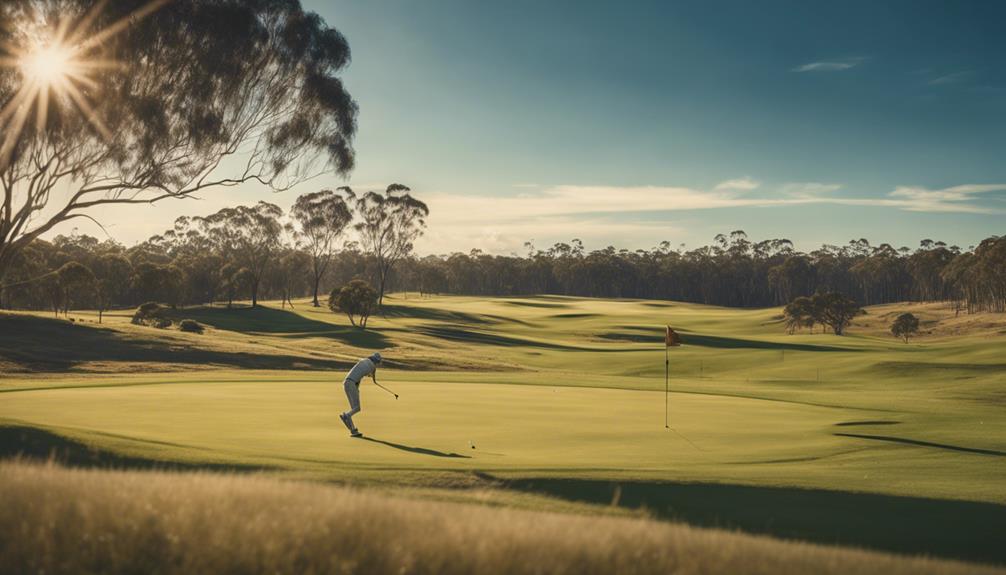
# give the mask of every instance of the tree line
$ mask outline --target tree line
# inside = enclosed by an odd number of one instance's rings
[[[172,228],[128,249],[112,239],[102,241],[87,235],[56,236],[52,241],[36,240],[19,252],[0,280],[0,306],[7,308],[49,309],[57,315],[73,308],[98,309],[99,315],[111,307],[128,307],[151,301],[177,306],[250,300],[253,307],[263,298],[281,300],[284,306],[294,298],[310,296],[317,307],[327,284],[342,285],[361,275],[375,281],[378,304],[383,298],[396,265],[413,252],[413,242],[424,232],[429,209],[402,184],[392,184],[382,192],[371,191],[358,195],[349,187],[309,193],[298,197],[287,215],[280,207],[264,201],[252,206],[229,207],[204,217],[180,217]],[[356,240],[338,243],[351,230],[356,232]]]
[[[742,230],[715,237],[714,244],[690,250],[674,249],[666,241],[654,249],[633,251],[611,247],[587,252],[578,239],[542,250],[526,243],[527,255],[498,256],[477,251],[410,259],[402,264],[397,285],[426,292],[477,295],[553,294],[590,297],[663,299],[735,307],[763,307],[787,304],[798,297],[824,293],[843,293],[863,306],[902,301],[947,301],[966,311],[1006,312],[1006,236],[991,236],[968,250],[925,238],[916,249],[896,248],[886,243],[874,246],[865,239],[854,240],[843,246],[825,245],[808,253],[796,250],[786,238],[752,242]]]
[[[529,243],[527,255],[491,255],[479,251],[419,257],[412,254],[414,240],[422,234],[429,209],[404,186],[394,184],[382,193],[372,192],[358,196],[349,188],[305,194],[296,200],[288,216],[272,203],[228,208],[202,218],[179,218],[172,229],[128,249],[113,241],[84,236],[63,236],[31,243],[1,283],[15,285],[0,292],[0,305],[11,308],[67,310],[70,305],[101,310],[156,300],[173,306],[266,299],[284,301],[307,296],[320,306],[319,296],[360,277],[375,284],[379,302],[388,290],[487,296],[543,294],[661,299],[740,307],[783,305],[815,294],[840,293],[862,305],[911,300],[952,302],[960,311],[1006,311],[1006,236],[994,236],[967,250],[926,239],[914,250],[855,240],[844,246],[824,246],[808,253],[797,251],[788,240],[750,241],[742,231],[716,237],[715,244],[692,250],[671,249],[667,242],[651,250],[616,250],[612,247],[586,252],[578,239],[537,251]],[[345,237],[355,230],[355,240]]]

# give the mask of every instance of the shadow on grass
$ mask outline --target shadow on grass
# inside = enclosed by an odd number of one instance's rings
[[[268,467],[211,463],[197,464],[126,456],[103,450],[96,449],[85,444],[42,429],[25,426],[10,425],[0,427],[0,459],[9,458],[17,458],[36,461],[52,461],[70,467],[175,470],[181,471],[202,470],[237,472],[265,471]]]
[[[1006,457],[1006,452],[989,449],[967,447],[944,444],[912,439],[889,436],[871,435],[851,433],[834,433],[833,435],[838,436],[904,444],[925,447],[929,447],[946,450],[976,454],[1002,457]]]
[[[724,528],[826,544],[850,545],[906,554],[925,554],[980,562],[1006,563],[1006,547],[1002,543],[1002,534],[1006,532],[1006,506],[998,504],[819,490],[715,484],[644,482],[618,482],[572,479],[522,479],[503,481],[504,486],[518,491],[538,493],[578,502],[646,509],[659,518],[684,522],[698,526]]]
[[[342,369],[350,366],[348,362],[300,356],[223,351],[198,347],[198,340],[192,342],[182,339],[158,339],[166,335],[176,334],[150,328],[150,338],[119,332],[113,329],[33,316],[0,315],[0,361],[11,362],[19,371],[34,372],[55,372],[70,371],[84,362],[123,362],[135,364],[154,363],[158,364],[189,365],[204,367],[210,365],[256,369]],[[211,334],[204,334],[201,338],[212,338]]]
[[[314,320],[291,311],[260,306],[255,308],[246,307],[236,308],[201,307],[176,310],[171,313],[174,319],[192,319],[217,329],[246,333],[256,333],[295,338],[300,337],[323,337],[337,340],[352,346],[369,349],[385,349],[393,346],[386,337],[379,332]]]
[[[417,454],[426,455],[437,457],[450,458],[463,458],[470,459],[470,457],[452,452],[448,453],[426,448],[410,446],[387,441],[367,436],[364,436],[360,439],[388,446],[399,450]]]
[[[381,309],[381,315],[392,318],[405,318],[435,321],[454,322],[478,324],[489,324],[496,322],[487,316],[455,311],[424,307],[415,307],[403,305],[384,304]]]
[[[726,349],[757,349],[820,352],[854,352],[859,350],[855,348],[846,348],[813,344],[807,344],[767,341],[690,333],[679,329],[683,345],[688,345]],[[622,326],[635,332],[606,332],[598,334],[599,338],[610,340],[660,344],[664,342],[664,332],[663,328],[636,326]]]
[[[541,301],[511,300],[502,300],[502,304],[521,307],[544,308],[570,308],[569,304],[563,303],[556,303]],[[535,298],[538,299],[546,299],[544,298]]]

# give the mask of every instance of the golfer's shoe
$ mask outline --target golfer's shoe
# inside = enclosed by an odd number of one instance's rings
[[[350,429],[351,433],[354,429],[349,419],[345,413],[343,413],[339,415],[340,420],[342,421],[349,431]]]
[[[358,430],[352,430],[351,433],[351,437],[358,438],[363,437],[363,433]]]

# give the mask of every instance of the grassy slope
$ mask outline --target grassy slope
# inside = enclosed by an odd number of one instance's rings
[[[66,469],[0,462],[0,553],[7,571],[25,573],[221,573],[508,573],[745,573],[781,574],[794,573],[977,574],[1003,571],[950,562],[790,543],[714,530],[703,530],[636,519],[598,518],[492,509],[479,506],[417,501],[329,486],[282,481],[263,477],[210,474],[150,474]]]
[[[846,337],[783,334],[776,310],[737,310],[663,302],[595,300],[552,297],[495,299],[440,297],[428,300],[394,299],[386,317],[372,319],[373,333],[354,332],[342,318],[300,303],[295,311],[202,309],[179,312],[214,327],[202,336],[130,327],[123,315],[113,316],[105,329],[49,322],[40,336],[35,319],[7,341],[0,329],[0,360],[15,368],[49,369],[50,376],[22,375],[1,380],[0,420],[46,429],[90,446],[134,458],[268,468],[303,477],[435,487],[461,485],[480,488],[478,498],[505,504],[552,505],[542,494],[595,505],[611,502],[618,481],[621,505],[646,506],[655,515],[795,537],[1006,562],[992,535],[1006,528],[1006,430],[1002,317],[954,319],[938,306],[911,306],[931,333],[907,346],[882,333],[883,318],[902,309],[893,305],[875,309]],[[335,417],[345,402],[338,387],[343,364],[379,348],[398,369],[384,369],[382,381],[403,395],[400,402],[368,385],[358,423],[375,441],[349,441]],[[663,428],[663,356],[660,327],[667,322],[681,329],[687,345],[672,351],[671,431]],[[65,340],[70,329],[74,343],[51,358],[35,351]],[[969,335],[951,337],[952,325],[966,322]],[[281,371],[234,369],[248,363]]]

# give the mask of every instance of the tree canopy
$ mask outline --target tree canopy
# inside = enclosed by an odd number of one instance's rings
[[[92,207],[108,204],[132,204],[192,196],[210,188],[256,182],[283,190],[327,168],[344,175],[353,168],[357,106],[337,76],[350,62],[350,49],[344,37],[315,14],[303,11],[298,0],[116,0],[6,0],[0,4],[0,220],[0,277],[4,276],[19,252],[59,223],[76,218],[91,218]],[[22,63],[43,53],[61,62],[53,78],[34,77]]]

